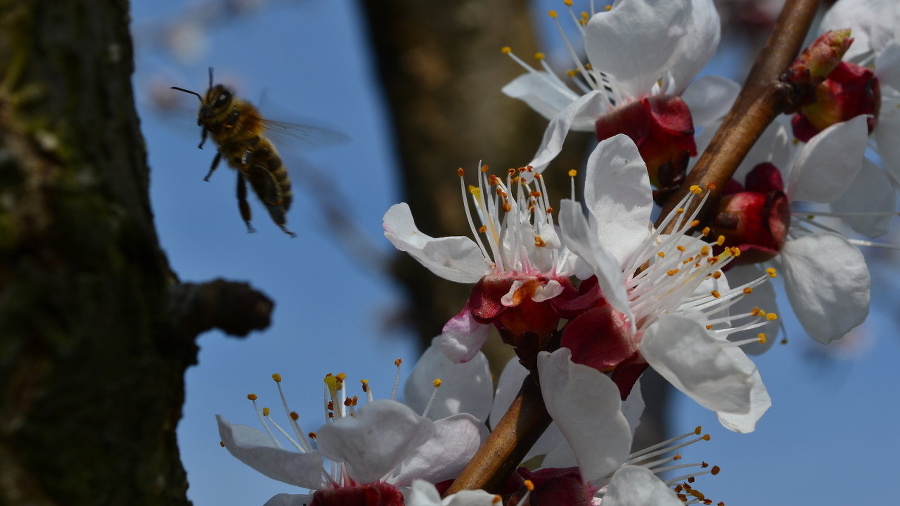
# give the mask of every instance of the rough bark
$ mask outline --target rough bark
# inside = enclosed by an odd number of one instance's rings
[[[238,335],[267,326],[273,302],[245,285],[221,281],[198,285],[180,285],[159,248],[148,197],[149,170],[131,88],[133,65],[126,0],[19,1],[1,0],[0,5],[0,193],[0,505],[187,504],[185,474],[179,459],[174,432],[184,398],[183,371],[196,361],[195,335],[214,326]]]

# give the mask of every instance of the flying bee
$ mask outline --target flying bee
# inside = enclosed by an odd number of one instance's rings
[[[209,134],[217,146],[217,152],[204,179],[208,181],[223,158],[237,173],[237,195],[239,210],[249,232],[256,232],[251,223],[251,212],[247,199],[247,182],[267,209],[273,222],[293,238],[297,235],[286,228],[286,214],[292,202],[292,195],[290,178],[274,145],[264,134],[266,130],[277,132],[310,144],[316,144],[344,139],[342,134],[317,127],[265,120],[254,105],[235,96],[232,90],[221,84],[213,84],[213,68],[209,67],[209,87],[204,97],[196,92],[178,87],[171,88],[199,97],[201,104],[198,113],[197,124],[202,127],[201,140],[198,148],[202,148]]]

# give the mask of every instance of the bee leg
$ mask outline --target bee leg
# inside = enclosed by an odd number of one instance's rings
[[[208,130],[204,127],[201,131],[201,141],[198,146],[198,149],[202,149],[203,146],[207,139]]]
[[[210,168],[207,174],[203,180],[208,182],[211,176],[216,169],[221,159],[221,152],[217,152],[216,156],[214,158]]]
[[[240,213],[247,227],[249,233],[254,233],[255,231],[250,222],[251,220],[251,211],[246,197],[247,193],[246,181],[242,174],[238,171],[237,178],[237,195]]]

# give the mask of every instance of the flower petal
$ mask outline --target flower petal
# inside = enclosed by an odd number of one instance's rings
[[[441,349],[447,358],[454,363],[463,363],[472,360],[478,353],[489,335],[490,325],[477,322],[472,315],[467,306],[458,314],[446,323],[440,336],[441,342]]]
[[[703,406],[714,411],[746,415],[751,409],[751,391],[753,387],[753,375],[735,361],[730,352],[740,350],[712,337],[700,322],[677,315],[662,315],[657,322],[651,324],[644,333],[639,348],[646,361],[674,386]]]
[[[705,127],[724,117],[732,105],[740,90],[740,85],[730,79],[719,76],[704,76],[690,84],[685,90],[681,97],[689,107],[695,127]]]
[[[592,91],[579,98],[571,103],[551,120],[546,129],[540,145],[533,159],[529,164],[537,173],[542,172],[551,161],[561,152],[565,138],[569,130],[580,131],[594,131],[594,121],[607,110],[607,100],[599,91]]]
[[[721,424],[730,430],[740,433],[749,433],[754,431],[758,421],[771,405],[771,399],[766,388],[763,383],[759,372],[750,360],[742,353],[739,355],[732,353],[732,357],[740,365],[748,370],[752,367],[753,380],[753,386],[751,392],[751,408],[749,413],[745,414],[731,414],[722,412],[716,413]]]
[[[435,429],[433,421],[419,416],[410,408],[398,402],[390,400],[376,400],[361,407],[353,417],[341,418],[327,424],[317,431],[317,442],[319,450],[326,457],[337,462],[343,462],[351,478],[361,484],[373,483],[380,480],[398,466],[401,462],[432,437]]]
[[[615,473],[602,500],[603,506],[682,506],[682,502],[668,485],[657,477],[653,472],[643,467],[626,465]]]
[[[630,98],[640,98],[649,93],[656,82],[664,77],[681,41],[690,30],[692,4],[690,0],[620,0],[607,12],[599,12],[591,17],[585,29],[585,51],[593,69],[612,75],[622,91]]]
[[[432,438],[414,450],[412,454],[403,461],[399,473],[389,481],[399,487],[408,486],[414,478],[427,480],[436,483],[456,477],[468,463],[489,435],[488,429],[483,422],[468,414],[464,413],[434,421],[435,432]]]
[[[721,23],[715,5],[712,0],[692,0],[691,18],[685,35],[680,39],[675,52],[667,65],[671,73],[673,82],[673,93],[680,94],[699,71],[703,69],[716,51],[720,41]],[[710,102],[717,99],[713,96],[709,96]],[[695,115],[694,124],[698,123]]]
[[[468,413],[481,420],[485,420],[491,408],[493,398],[491,377],[487,359],[480,351],[473,359],[465,363],[455,363],[450,361],[441,350],[441,337],[435,337],[429,347],[415,365],[404,385],[404,402],[416,412],[422,413],[430,401],[435,389],[433,381],[438,378],[443,382],[438,389],[427,416],[433,420],[444,418],[459,413]]]
[[[383,220],[384,234],[397,249],[408,253],[420,263],[438,276],[451,281],[463,283],[475,283],[484,275],[490,272],[490,267],[481,250],[473,240],[462,236],[435,238],[423,233],[416,227],[408,204],[400,203],[391,207],[385,214]]]
[[[856,176],[860,170],[868,139],[867,116],[860,115],[848,121],[831,125],[813,137],[801,150],[791,170],[785,176],[786,192],[791,201],[830,202],[841,196]]]
[[[518,99],[523,101],[537,112],[549,120],[554,118],[557,114],[571,103],[579,98],[579,95],[572,91],[557,79],[553,78],[544,72],[529,72],[518,77],[503,87],[501,91],[509,97]]]
[[[312,503],[313,498],[313,494],[291,494],[281,493],[269,499],[263,506],[307,506]]]
[[[561,203],[559,219],[566,247],[592,267],[603,295],[612,307],[620,311],[633,323],[634,319],[629,303],[620,261],[607,251],[599,244],[595,233],[588,224],[587,220],[578,204],[565,198]]]
[[[826,344],[841,337],[864,321],[868,315],[870,298],[870,276],[862,253],[844,237],[833,233],[819,233],[786,242],[780,256],[784,271],[786,291],[794,311],[805,330],[816,340]]]
[[[878,123],[873,132],[877,145],[877,149],[882,161],[894,179],[900,183],[900,92],[882,86],[882,105],[879,116]]]
[[[897,199],[894,186],[888,174],[866,159],[859,173],[845,193],[831,204],[832,210],[843,215],[842,220],[857,232],[873,238],[887,233],[896,213]],[[852,214],[873,213],[869,216]]]
[[[591,224],[596,226],[596,234],[601,245],[618,259],[620,266],[625,264],[629,257],[647,238],[653,205],[652,194],[646,167],[633,141],[625,135],[620,134],[599,143],[590,156],[587,162],[584,193],[585,203],[592,218]]]
[[[266,476],[289,484],[310,489],[317,489],[323,486],[323,458],[318,452],[304,453],[278,448],[265,433],[244,425],[231,425],[222,416],[216,415],[221,440],[227,450],[236,458]]]
[[[592,368],[571,362],[571,352],[564,347],[552,353],[542,352],[538,355],[538,369],[541,380],[541,388],[547,409],[574,451],[583,480],[589,482],[607,475],[627,460],[630,451],[631,433],[628,421],[622,413],[618,387],[607,376]]]
[[[895,0],[843,0],[838,2],[825,14],[820,25],[820,31],[851,28],[854,42],[844,56],[845,60],[858,60],[861,56],[870,51],[880,52],[887,42],[895,38],[896,27],[900,25],[900,12],[896,8]]]

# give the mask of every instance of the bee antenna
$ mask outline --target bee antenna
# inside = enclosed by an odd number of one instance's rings
[[[212,88],[213,86],[213,67],[210,66],[208,69],[209,77],[209,88]]]
[[[178,87],[173,87],[170,88],[173,89],[185,92],[197,96],[200,100],[202,104],[203,101],[203,97],[198,93],[193,91]]]

